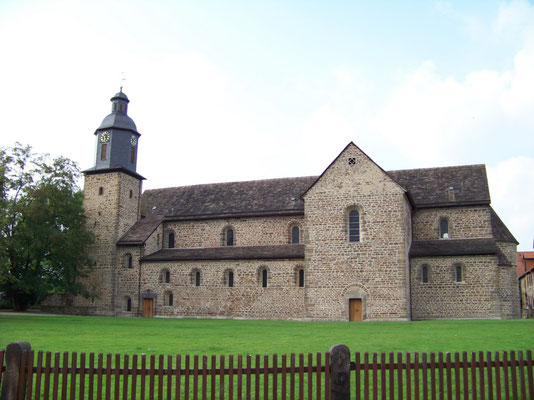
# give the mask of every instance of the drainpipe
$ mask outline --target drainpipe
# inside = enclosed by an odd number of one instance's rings
[[[140,313],[141,291],[141,286],[142,266],[141,259],[144,255],[144,252],[146,244],[145,242],[141,247],[140,245],[139,264],[138,285],[138,290],[137,311],[137,316],[140,317]]]

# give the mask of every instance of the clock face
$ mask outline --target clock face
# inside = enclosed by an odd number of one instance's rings
[[[104,132],[102,132],[100,136],[100,141],[103,143],[107,143],[109,141],[110,137],[110,133],[106,131]]]
[[[132,146],[135,147],[137,143],[137,137],[135,136],[131,136],[131,137],[130,141]]]

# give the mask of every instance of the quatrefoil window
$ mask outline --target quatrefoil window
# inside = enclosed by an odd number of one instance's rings
[[[355,165],[356,163],[356,159],[354,157],[350,157],[349,159],[348,157],[348,165]]]

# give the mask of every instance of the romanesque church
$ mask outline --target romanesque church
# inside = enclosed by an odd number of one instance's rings
[[[127,114],[129,100],[122,90],[111,99],[112,109],[94,133],[97,142],[94,166],[85,171],[84,204],[88,225],[95,235],[95,242],[90,251],[95,265],[86,282],[98,291],[94,298],[49,299],[46,307],[51,310],[90,315],[281,319],[366,321],[471,318],[514,318],[519,316],[519,298],[514,264],[517,242],[492,208],[484,165],[385,171],[355,144],[350,142],[319,176],[196,185],[142,191],[143,178],[136,169],[140,135],[134,122]]]

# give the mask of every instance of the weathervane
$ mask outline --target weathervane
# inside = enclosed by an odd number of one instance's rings
[[[124,76],[124,72],[122,72],[121,75],[121,79],[120,92],[122,92],[123,86],[123,82],[127,79]]]

